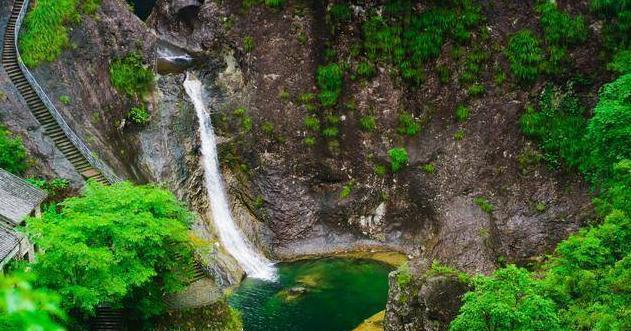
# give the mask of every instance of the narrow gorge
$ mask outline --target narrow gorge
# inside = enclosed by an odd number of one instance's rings
[[[3,0],[0,4],[1,55],[0,82],[0,221],[0,309],[0,330],[189,330],[246,331],[631,330],[629,277],[631,249],[631,43],[631,1],[336,0]]]

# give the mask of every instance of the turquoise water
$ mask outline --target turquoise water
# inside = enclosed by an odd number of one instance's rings
[[[245,331],[346,331],[351,330],[369,317],[385,308],[388,288],[387,276],[391,268],[383,264],[369,260],[353,259],[327,258],[278,264],[279,278],[275,283],[247,278],[229,299],[231,305],[239,310],[242,314]]]

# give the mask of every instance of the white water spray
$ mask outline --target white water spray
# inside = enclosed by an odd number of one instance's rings
[[[173,63],[190,63],[193,59],[189,54],[182,52],[178,54],[173,50],[169,48],[164,47],[160,47],[157,51],[158,58]]]
[[[188,73],[183,85],[194,105],[199,122],[201,140],[202,144],[201,148],[204,171],[205,182],[212,211],[212,217],[221,242],[225,248],[238,262],[250,277],[271,280],[276,279],[276,273],[273,263],[260,254],[256,250],[246,239],[233,220],[229,207],[220,172],[216,146],[215,136],[210,118],[202,98],[202,83],[195,77]]]

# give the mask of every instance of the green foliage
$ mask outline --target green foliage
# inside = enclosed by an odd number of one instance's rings
[[[255,42],[252,36],[245,36],[243,39],[242,46],[245,53],[249,53],[253,51],[255,48]]]
[[[343,186],[341,191],[340,194],[340,199],[347,199],[350,195],[352,191],[353,183],[350,183]]]
[[[390,158],[391,170],[395,173],[402,169],[402,168],[408,164],[408,156],[407,151],[403,148],[393,148],[388,151],[388,154]]]
[[[32,288],[31,281],[34,275],[26,273],[15,273],[8,275],[0,275],[0,329],[5,330],[30,330],[53,331],[60,331],[65,330],[57,323],[66,319],[65,313],[60,308],[60,300],[59,296],[47,290]]]
[[[578,166],[582,161],[585,148],[585,142],[583,138],[587,122],[583,115],[585,111],[571,89],[562,90],[548,85],[541,94],[538,113],[531,107],[527,107],[527,112],[520,118],[520,125],[523,133],[528,136],[534,138],[539,142],[544,154],[545,159],[558,167],[563,159],[570,166]]]
[[[398,71],[402,79],[411,84],[419,85],[424,80],[424,64],[440,55],[442,46],[449,38],[463,44],[470,39],[470,30],[479,24],[482,19],[480,7],[472,1],[455,1],[437,2],[432,6],[420,13],[415,13],[411,0],[394,0],[386,3],[383,8],[383,16],[375,15],[368,18],[362,27],[363,37],[363,47],[365,56],[373,62],[380,61],[391,63]]]
[[[261,130],[267,135],[273,135],[275,131],[274,125],[273,122],[269,121],[264,121],[261,126]]]
[[[150,119],[150,115],[144,104],[140,104],[142,105],[132,107],[129,112],[128,115],[131,121],[139,125],[144,125],[148,124]]]
[[[48,200],[56,201],[60,197],[69,189],[70,182],[66,179],[60,178],[56,178],[49,180],[33,178],[30,178],[26,180],[33,185],[48,192]]]
[[[551,300],[546,298],[540,294],[541,288],[538,282],[534,280],[526,270],[511,265],[498,270],[490,277],[478,276],[473,279],[475,291],[467,293],[463,298],[464,303],[457,318],[450,325],[450,331],[489,330],[562,330],[559,319],[556,313],[556,304]]]
[[[377,125],[376,121],[376,117],[371,115],[367,115],[362,117],[361,117],[359,121],[360,127],[363,131],[370,132],[375,130]]]
[[[421,166],[421,170],[428,174],[434,174],[436,170],[435,165],[432,163],[428,163]]]
[[[403,264],[397,269],[396,281],[400,288],[404,288],[411,282],[412,278],[409,268],[409,266],[407,262]]]
[[[616,49],[629,48],[631,45],[631,3],[627,0],[591,0],[590,2],[592,11],[594,12],[602,18],[606,19],[606,23],[604,27],[605,44],[612,49]]]
[[[481,196],[480,196],[473,199],[473,202],[477,205],[485,212],[491,214],[494,210],[495,208],[490,201],[489,201],[485,198]]]
[[[378,164],[376,166],[375,164],[374,171],[375,175],[381,177],[385,176],[386,172],[386,168],[384,165]]]
[[[349,22],[352,18],[352,11],[347,3],[336,3],[331,6],[329,10],[329,14],[331,22],[334,26],[336,26],[341,23]]]
[[[19,41],[22,58],[25,64],[30,67],[34,67],[44,62],[50,62],[56,60],[61,54],[64,48],[70,47],[69,30],[69,25],[78,23],[81,19],[81,14],[93,14],[99,6],[100,0],[92,0],[83,2],[78,0],[38,0],[35,5],[28,13],[25,19],[23,32],[20,35]]]
[[[71,99],[70,97],[66,95],[61,95],[63,96],[59,96],[59,100],[62,104],[67,105],[69,105],[71,101]]]
[[[154,81],[154,76],[153,71],[143,64],[143,58],[139,53],[133,52],[125,57],[113,60],[109,67],[111,81],[114,87],[118,90],[125,93],[131,97],[141,98],[153,89]]]
[[[312,115],[313,116],[309,116],[304,119],[304,125],[309,129],[313,131],[319,131],[320,127],[320,121],[317,117]]]
[[[278,8],[282,7],[285,3],[285,0],[264,0],[265,5],[272,8]]]
[[[20,138],[16,137],[3,126],[0,124],[0,168],[17,175],[22,174],[29,166],[27,152]]]
[[[310,137],[306,137],[303,139],[303,143],[307,146],[314,146],[316,143],[316,139],[315,137],[309,136]]]
[[[317,71],[316,81],[321,93],[318,95],[320,102],[326,109],[335,106],[342,91],[343,79],[344,74],[341,68],[338,64],[335,63],[324,66],[320,66]]]
[[[454,134],[454,139],[457,141],[459,141],[463,139],[465,135],[465,133],[463,129],[458,129]]]
[[[540,19],[540,23],[543,29],[544,37],[549,44],[560,46],[569,46],[578,44],[583,42],[586,40],[588,33],[586,25],[582,17],[578,17],[572,18],[566,13],[558,9],[556,3],[548,1],[546,1],[537,8],[541,15]]]
[[[587,127],[587,134],[585,139],[589,147],[589,158],[583,170],[598,178],[605,179],[611,177],[614,163],[624,160],[631,160],[631,74],[627,74],[604,86],[599,95],[599,101],[594,110],[594,115]]]
[[[339,132],[339,130],[335,127],[327,127],[322,130],[322,136],[325,137],[330,138],[334,138],[338,136]]]
[[[361,61],[363,62],[358,63],[356,69],[356,73],[360,76],[366,78],[370,78],[374,76],[376,72],[375,67],[371,63],[366,61]]]
[[[631,50],[624,50],[619,52],[615,55],[613,60],[608,66],[609,69],[616,72],[620,74],[631,74]]]
[[[454,276],[458,278],[460,282],[465,284],[469,284],[473,281],[470,275],[464,272],[458,270],[452,267],[442,264],[435,260],[433,260],[430,269],[425,273],[429,276],[443,275],[444,276]]]
[[[397,133],[401,135],[414,136],[420,132],[421,128],[418,120],[414,118],[412,114],[404,112],[399,115],[399,125],[397,129]]]
[[[466,122],[469,118],[469,108],[464,105],[458,105],[455,112],[455,116],[457,121],[460,122]]]
[[[539,42],[534,34],[529,30],[522,30],[512,36],[509,42],[506,52],[510,65],[511,72],[515,78],[522,83],[529,84],[533,82],[538,78],[540,71],[540,67],[544,60],[544,55]]]
[[[483,84],[478,83],[474,83],[469,87],[467,91],[467,95],[471,97],[478,97],[484,94],[486,90],[486,89]]]
[[[52,207],[45,212],[42,218],[31,218],[27,220],[27,232],[41,252],[32,268],[37,277],[37,285],[57,292],[63,298],[62,305],[66,311],[75,310],[84,314],[91,314],[97,305],[107,303],[117,306],[123,305],[138,310],[142,316],[153,316],[165,310],[163,295],[181,290],[192,276],[192,260],[193,250],[188,229],[192,216],[170,192],[152,186],[135,186],[126,182],[118,183],[111,186],[105,186],[90,181],[80,197],[69,198],[62,202],[58,208]]]

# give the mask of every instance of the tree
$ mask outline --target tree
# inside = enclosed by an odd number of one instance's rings
[[[59,306],[60,299],[58,295],[42,289],[34,289],[29,281],[33,275],[31,274],[20,274],[16,273],[11,275],[0,275],[0,329],[5,330],[30,330],[53,331],[59,331],[64,329],[56,322],[65,319],[65,315]]]
[[[67,199],[56,208],[52,207],[44,213],[42,218],[27,219],[27,232],[43,253],[38,256],[33,268],[37,276],[37,284],[59,293],[63,299],[63,308],[80,312],[83,316],[90,315],[98,305],[106,303],[115,306],[125,306],[137,309],[142,316],[150,316],[162,312],[164,308],[163,298],[165,294],[173,293],[183,288],[192,275],[192,259],[193,249],[189,236],[188,226],[192,216],[170,192],[153,186],[135,186],[126,182],[105,186],[90,181],[81,196]]]
[[[491,277],[479,276],[474,279],[475,291],[465,294],[463,299],[464,303],[457,318],[451,323],[450,330],[454,331],[477,330],[561,330],[555,304],[553,301],[539,294],[540,290],[538,283],[532,279],[528,271],[512,265],[498,270]]]
[[[24,172],[28,167],[26,150],[23,145],[21,139],[13,136],[4,126],[0,125],[0,167],[10,172],[18,175]]]

